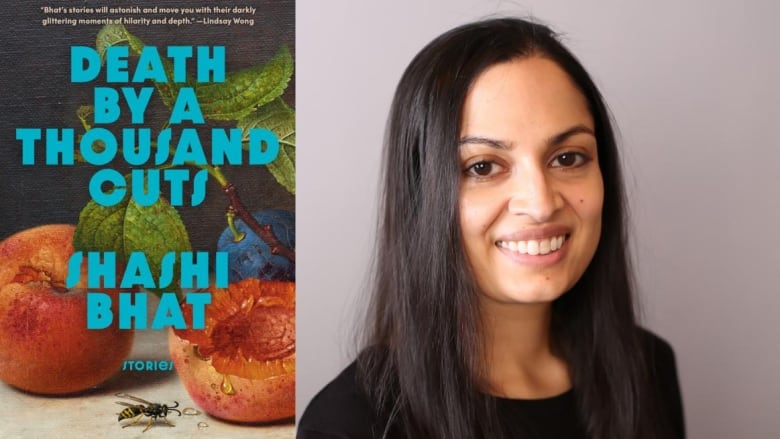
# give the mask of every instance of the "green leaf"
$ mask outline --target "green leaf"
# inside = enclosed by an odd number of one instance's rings
[[[109,207],[103,206],[92,200],[82,209],[73,240],[74,250],[79,251],[115,252],[123,264],[126,262],[123,234],[124,215],[129,199],[127,197],[122,203]]]
[[[121,24],[106,24],[98,33],[96,43],[96,47],[101,59],[101,64],[105,62],[105,54],[108,47],[120,45],[129,45],[131,54],[138,56],[145,46],[142,40],[138,38],[131,33]],[[172,81],[173,75],[173,65],[165,56],[159,56],[165,72],[166,78],[165,82],[154,82],[162,101],[169,109],[173,104],[180,88],[191,82],[188,77],[186,83],[177,83]]]
[[[191,246],[186,229],[178,213],[164,198],[160,197],[156,203],[150,206],[140,206],[127,195],[123,201],[114,206],[108,207],[100,205],[93,200],[88,203],[81,212],[73,240],[74,250],[81,251],[116,252],[117,264],[125,265],[132,252],[144,252],[156,284],[160,278],[162,257],[169,252],[182,252],[191,251]],[[163,290],[181,292],[176,282],[180,276],[177,255],[177,262],[174,266],[174,284],[163,289],[156,288],[151,290],[159,295]]]
[[[128,45],[133,53],[138,55],[145,45],[142,41],[133,35],[121,24],[106,24],[98,33],[96,43],[96,48],[101,60],[101,64],[105,62],[105,55],[108,47],[120,45]]]
[[[195,83],[189,76],[184,83],[173,82],[173,64],[165,57],[161,56],[161,61],[168,81],[155,83],[163,103],[170,109],[174,103],[181,87],[194,86],[204,117],[214,120],[237,120],[247,115],[260,106],[270,102],[284,92],[292,75],[293,69],[293,60],[288,48],[284,46],[265,64],[226,74],[225,82],[215,83]],[[139,55],[145,46],[144,42],[131,33],[121,24],[107,24],[100,30],[97,37],[96,47],[103,63],[107,47],[119,45],[128,45],[132,55]]]
[[[161,268],[161,262],[164,255],[169,252],[174,252],[178,253],[192,250],[187,231],[176,210],[161,197],[156,204],[149,206],[140,206],[132,200],[128,205],[125,215],[123,234],[126,257],[132,252],[140,251],[145,253],[150,268],[155,279],[159,279]],[[180,271],[177,264],[174,270],[174,282],[178,284],[180,276]]]
[[[226,74],[225,82],[219,83],[200,83],[195,85],[195,92],[201,107],[204,117],[214,120],[238,120],[248,115],[258,107],[270,102],[282,95],[288,84],[293,72],[293,60],[288,48],[284,45],[266,64]]]
[[[280,97],[270,103],[261,107],[252,113],[238,121],[237,126],[243,130],[244,149],[248,144],[249,130],[253,128],[266,128],[274,132],[279,140],[280,147],[278,157],[266,166],[276,180],[291,193],[295,195],[295,152],[296,148],[295,119],[295,112],[287,106]]]

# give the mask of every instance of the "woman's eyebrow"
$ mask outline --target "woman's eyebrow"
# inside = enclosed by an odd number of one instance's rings
[[[589,134],[595,138],[595,132],[590,128],[582,124],[578,124],[558,134],[552,136],[547,140],[546,144],[549,146],[555,146],[559,145],[564,142],[569,138],[577,134]]]
[[[467,136],[460,139],[458,146],[463,146],[469,144],[481,144],[489,146],[494,148],[508,150],[512,148],[512,145],[500,140],[493,139],[485,137],[477,136]]]
[[[582,124],[578,124],[548,138],[545,143],[549,147],[556,146],[564,142],[569,138],[578,134],[588,134],[595,137],[594,131],[590,128]],[[514,145],[510,142],[490,138],[481,136],[465,136],[459,140],[458,146],[461,146],[469,144],[480,144],[503,150],[510,150]]]

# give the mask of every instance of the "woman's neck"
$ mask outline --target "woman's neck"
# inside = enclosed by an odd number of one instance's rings
[[[488,298],[484,298],[481,302],[482,318],[484,327],[485,367],[487,392],[496,396],[518,399],[539,399],[558,395],[570,389],[571,383],[567,363],[553,352],[551,340],[551,303],[527,304],[514,304],[500,303]]]

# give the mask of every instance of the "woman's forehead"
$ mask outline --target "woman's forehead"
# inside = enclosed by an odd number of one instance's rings
[[[488,68],[477,77],[470,87],[463,105],[460,136],[483,136],[504,141],[526,141],[546,139],[574,126],[582,126],[594,130],[592,116],[586,99],[570,76],[554,61],[538,56],[532,56],[499,63]]]

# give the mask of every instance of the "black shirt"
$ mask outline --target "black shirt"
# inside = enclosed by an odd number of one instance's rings
[[[383,437],[385,422],[380,421],[358,383],[356,363],[353,363],[315,396],[305,411],[298,424],[297,439],[378,439]],[[589,439],[577,411],[575,395],[576,390],[572,389],[560,395],[549,398],[526,400],[495,398],[498,417],[509,431],[523,432],[515,437],[546,439],[550,438]],[[654,386],[661,401],[661,407],[675,432],[674,438],[685,438],[682,406],[673,350],[668,343],[649,332],[645,332],[647,354],[652,366]]]

